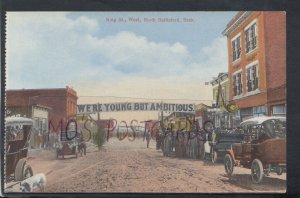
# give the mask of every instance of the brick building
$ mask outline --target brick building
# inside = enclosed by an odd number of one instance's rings
[[[75,117],[76,113],[77,99],[78,99],[76,91],[71,88],[67,86],[66,88],[44,89],[30,89],[8,90],[6,92],[6,109],[14,109],[16,114],[18,110],[21,115],[26,115],[31,118],[30,112],[33,111],[32,107],[37,106],[43,107],[48,109],[49,114],[48,119],[47,125],[51,121],[54,127],[57,127],[62,120],[63,122],[63,127],[65,127],[69,119]]]
[[[239,114],[242,120],[247,118],[264,114],[267,115],[286,115],[286,12],[256,12],[246,11],[244,12],[239,12],[229,23],[222,34],[227,36],[228,46],[229,67],[228,67],[230,91],[229,92],[229,100],[237,104],[240,109]]]

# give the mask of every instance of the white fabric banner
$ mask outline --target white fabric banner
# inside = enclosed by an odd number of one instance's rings
[[[158,111],[179,112],[194,112],[194,104],[181,104],[159,103],[150,103],[146,102],[130,103],[125,102],[127,103],[120,103],[100,104],[101,103],[95,104],[78,104],[77,107],[77,114],[89,114],[99,112],[111,112],[130,111]]]

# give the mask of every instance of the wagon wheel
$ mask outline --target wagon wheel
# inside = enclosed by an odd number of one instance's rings
[[[251,166],[251,171],[252,181],[255,183],[260,183],[263,178],[263,167],[262,162],[258,159],[254,159]]]
[[[203,123],[203,128],[206,133],[212,133],[212,132],[215,127],[214,128],[214,123],[212,121],[208,120]]]
[[[230,177],[232,175],[234,167],[234,163],[232,158],[230,154],[226,154],[224,159],[224,163],[225,171],[227,175],[228,176]]]
[[[21,181],[29,177],[33,176],[33,172],[31,167],[28,165],[26,165],[26,158],[24,158],[19,160],[15,169],[15,180],[17,181]]]

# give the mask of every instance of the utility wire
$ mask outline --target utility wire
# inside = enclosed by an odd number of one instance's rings
[[[96,95],[90,96],[86,96],[80,95],[77,97],[101,97],[105,98],[103,97],[118,98],[122,98],[137,99],[155,100],[160,100],[158,101],[167,100],[180,100],[195,101],[215,101],[213,100],[207,100],[191,99],[185,99],[187,98],[178,99],[172,98],[174,99],[166,98],[162,99],[154,98],[148,98],[138,97],[134,97],[118,96],[94,96]]]

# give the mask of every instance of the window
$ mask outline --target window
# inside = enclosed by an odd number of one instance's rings
[[[277,106],[273,106],[272,111],[273,109],[273,114],[286,114],[286,105],[275,105]]]
[[[256,64],[252,65],[248,67],[247,68],[247,73],[246,71],[247,79],[247,92],[250,92],[258,89],[259,78],[258,77],[258,66],[259,65]]]
[[[256,106],[258,107],[253,107],[253,114],[262,115],[266,115],[267,113],[267,108],[264,106]]]
[[[233,40],[232,43],[232,61],[234,61],[240,58],[241,56],[241,47],[240,36],[239,36]]]
[[[24,136],[23,125],[14,125],[12,126],[7,126],[6,129],[6,138],[8,141],[23,140],[24,138]]]
[[[246,41],[246,53],[247,53],[253,50],[257,47],[257,26],[255,21],[254,23],[245,29]]]
[[[238,96],[242,94],[242,72],[240,72],[233,75],[233,90],[234,96]]]

